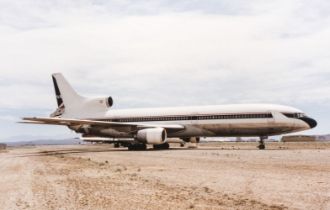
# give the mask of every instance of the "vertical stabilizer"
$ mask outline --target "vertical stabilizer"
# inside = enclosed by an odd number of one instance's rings
[[[65,108],[65,113],[74,113],[79,106],[84,100],[84,98],[76,93],[76,92],[67,81],[61,73],[56,73],[52,75],[52,76],[55,92],[58,108],[52,115],[53,116],[59,116],[63,114]]]

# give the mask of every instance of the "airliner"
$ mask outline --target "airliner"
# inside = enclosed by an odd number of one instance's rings
[[[152,145],[154,149],[168,149],[172,139],[179,139],[184,142],[198,143],[201,137],[259,137],[258,149],[265,149],[265,145],[264,140],[271,136],[284,134],[306,130],[316,127],[317,122],[302,111],[292,107],[280,105],[268,104],[242,104],[224,105],[156,108],[122,109],[113,109],[113,97],[87,98],[77,94],[61,73],[55,73],[52,76],[58,108],[48,117],[24,117],[22,123],[42,124],[55,125],[63,125],[76,132],[82,134],[82,139],[92,141],[107,141],[118,146],[128,147],[129,150],[143,150],[147,149],[147,145]]]

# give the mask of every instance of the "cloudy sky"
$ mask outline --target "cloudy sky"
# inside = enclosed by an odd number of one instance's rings
[[[73,135],[68,129],[54,126],[42,126],[22,125],[15,123],[23,116],[47,116],[55,109],[56,105],[50,74],[56,72],[62,72],[77,90],[87,96],[113,95],[116,108],[148,107],[241,103],[274,103],[294,106],[301,109],[318,120],[320,126],[306,133],[330,133],[330,0],[277,0],[273,1],[255,0],[154,0],[26,0],[22,1],[0,0],[0,93],[2,97],[0,101],[0,139],[21,135],[46,136],[58,136]]]

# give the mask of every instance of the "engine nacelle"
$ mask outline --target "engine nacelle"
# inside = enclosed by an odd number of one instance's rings
[[[163,128],[146,128],[148,129],[143,129],[138,131],[137,134],[136,139],[139,141],[149,144],[162,144],[166,142],[167,136],[166,130]]]

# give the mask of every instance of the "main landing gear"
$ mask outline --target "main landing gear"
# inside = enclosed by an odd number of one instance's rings
[[[269,137],[263,136],[261,136],[259,142],[258,148],[261,150],[265,149],[265,145],[264,140],[268,138]]]
[[[147,145],[143,143],[134,143],[127,145],[128,149],[128,150],[135,151],[140,151],[145,150],[147,149]],[[169,143],[165,143],[161,144],[153,145],[153,148],[156,150],[162,150],[169,149]]]
[[[128,150],[132,150],[137,151],[145,150],[147,149],[147,145],[142,143],[136,143],[128,145]]]
[[[162,143],[164,144],[153,145],[153,147],[156,151],[157,150],[169,149],[169,143]]]

